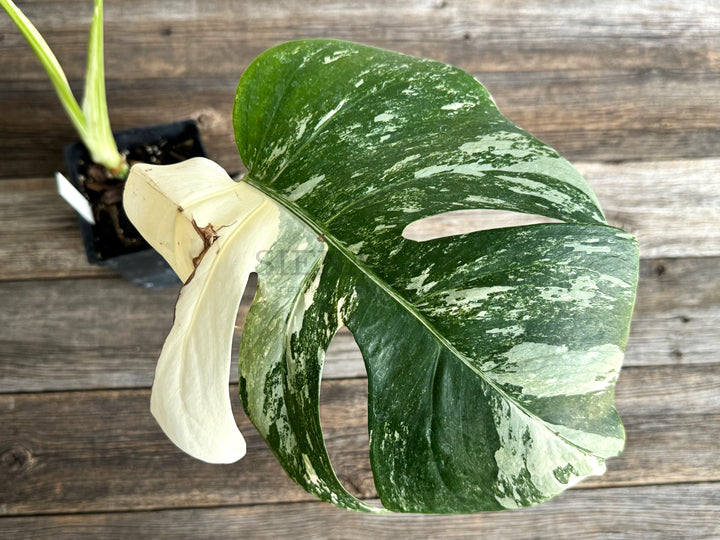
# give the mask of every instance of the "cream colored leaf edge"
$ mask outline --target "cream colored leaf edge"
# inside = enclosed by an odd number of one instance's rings
[[[176,307],[174,322],[157,364],[151,399],[151,411],[166,435],[183,451],[198,459],[211,463],[233,463],[245,455],[246,445],[233,416],[228,388],[233,332],[239,304],[250,272],[255,270],[258,254],[270,248],[278,236],[280,211],[277,205],[261,192],[242,182],[234,182],[219,165],[205,158],[194,158],[178,164],[166,166],[139,164],[132,167],[124,193],[124,204],[127,215],[143,236],[167,261],[184,282]]]

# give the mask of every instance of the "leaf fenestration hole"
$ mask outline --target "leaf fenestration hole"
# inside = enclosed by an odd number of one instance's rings
[[[237,384],[238,380],[238,366],[239,350],[242,332],[249,309],[257,290],[257,274],[253,272],[249,276],[243,295],[239,304],[239,308],[236,318],[234,329],[231,353],[230,384]]]
[[[402,235],[405,239],[421,242],[439,238],[486,230],[546,223],[560,223],[561,220],[538,215],[504,210],[482,209],[475,209],[471,210],[459,210],[446,212],[414,221],[404,228]]]
[[[353,335],[347,327],[342,326],[337,332],[333,338],[327,350],[323,370],[323,379],[359,378],[366,377],[366,372],[362,355],[358,346],[354,339]]]
[[[367,415],[368,391],[366,373],[361,353],[351,333],[346,327],[341,327],[335,335],[327,351],[320,394],[320,420],[329,457],[337,476],[346,489],[354,496],[363,499],[377,496],[375,489],[369,456],[369,441]]]

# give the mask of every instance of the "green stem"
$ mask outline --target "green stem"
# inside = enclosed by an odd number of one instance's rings
[[[95,0],[93,16],[88,39],[88,49],[86,75],[82,108],[90,135],[86,144],[94,161],[98,163],[102,163],[115,174],[120,174],[124,170],[126,178],[128,171],[127,163],[117,150],[110,124],[106,98],[104,64],[103,41],[103,0]]]
[[[95,7],[91,29],[88,50],[88,69],[86,79],[85,96],[82,109],[73,94],[63,70],[51,49],[37,29],[12,0],[0,0],[0,4],[5,10],[28,42],[45,69],[64,109],[95,162],[103,165],[113,173],[127,176],[128,167],[124,157],[118,151],[111,132],[105,94],[102,38],[102,0],[95,0]]]

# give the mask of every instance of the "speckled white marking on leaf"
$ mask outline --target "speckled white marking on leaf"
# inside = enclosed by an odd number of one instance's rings
[[[473,107],[477,104],[474,103],[466,102],[455,102],[457,103],[452,103],[444,105],[440,108],[443,110],[449,110],[453,111],[466,107]]]
[[[488,373],[489,377],[500,385],[508,384],[521,388],[523,394],[539,398],[563,395],[581,395],[604,391],[615,383],[623,358],[623,353],[617,345],[609,344],[592,347],[586,350],[570,350],[565,346],[558,346],[539,343],[525,342],[515,346],[502,355],[508,360],[500,365],[498,369]]]
[[[483,176],[488,171],[504,171],[520,173],[552,174],[587,194],[594,202],[598,201],[582,177],[567,160],[553,153],[539,154],[535,149],[527,147],[525,136],[519,133],[503,132],[478,137],[477,139],[464,143],[458,148],[459,154],[458,159],[467,159],[462,156],[472,156],[476,154],[488,154],[488,158],[479,162],[447,164],[430,166],[415,172],[415,178],[422,178],[450,171],[471,176]],[[551,190],[544,185],[530,180],[506,176],[507,180],[529,188],[542,188],[544,198],[559,197],[558,192]],[[515,163],[498,166],[489,156],[512,157]],[[562,202],[572,202],[572,199],[565,197]],[[530,194],[537,196],[537,191]]]
[[[308,287],[305,292],[298,296],[295,307],[292,311],[287,324],[287,332],[290,334],[297,334],[302,329],[304,316],[307,311],[313,304],[315,295],[321,280],[322,274],[322,267],[320,267],[313,281]]]
[[[272,150],[270,154],[267,159],[267,163],[271,163],[281,156],[286,153],[288,147],[287,143],[283,145],[278,143],[274,145]]]
[[[549,429],[557,433],[565,439],[583,448],[592,449],[593,453],[600,456],[612,457],[618,455],[623,449],[625,441],[621,438],[575,429],[562,425],[546,422]],[[575,480],[581,480],[578,476]]]
[[[537,287],[538,295],[545,300],[556,302],[571,303],[573,307],[588,308],[593,305],[593,300],[613,300],[600,292],[596,282],[593,278],[587,275],[582,275],[571,282],[571,288],[567,288],[551,286],[545,287]]]
[[[388,122],[393,119],[397,116],[391,112],[388,111],[378,115],[374,117],[374,122]]]
[[[320,485],[320,480],[312,465],[311,461],[307,455],[303,453],[302,456],[303,463],[305,467],[306,473],[306,478],[311,484]]]
[[[508,292],[514,289],[514,287],[506,286],[493,286],[489,287],[482,287],[460,290],[450,290],[443,293],[442,300],[445,305],[452,306],[469,306],[478,304],[483,302],[492,296]]]
[[[490,334],[498,334],[504,336],[512,336],[514,337],[522,335],[524,332],[524,328],[520,326],[516,325],[506,327],[489,329],[484,332]]]
[[[347,50],[342,50],[334,52],[331,56],[324,57],[323,62],[325,64],[329,64],[338,60],[341,58],[349,56],[356,53],[356,51],[349,50],[345,49]]]
[[[315,176],[303,183],[295,187],[287,196],[287,200],[294,202],[298,200],[309,193],[321,182],[325,179],[325,174],[321,174]]]
[[[564,247],[571,249],[575,252],[590,253],[608,253],[612,251],[612,247],[606,244],[600,245],[591,245],[599,241],[599,239],[583,239],[582,241],[574,242],[568,242],[564,244]]]
[[[421,274],[410,279],[405,287],[407,290],[416,291],[416,295],[422,296],[426,294],[432,287],[438,283],[437,281],[433,281],[425,283],[430,273],[430,271],[433,265],[431,264],[423,270]]]
[[[297,130],[295,138],[296,140],[300,140],[304,134],[306,130],[308,124],[311,119],[311,116],[305,116],[298,124]]]
[[[419,170],[414,173],[414,177],[417,179],[422,178],[426,178],[432,176],[436,174],[452,171],[454,166],[448,165],[432,165]]]
[[[514,508],[534,502],[539,502],[556,494],[565,489],[578,478],[590,475],[602,474],[605,469],[603,460],[595,456],[586,453],[553,434],[547,426],[530,417],[509,401],[495,397],[492,401],[495,424],[501,447],[495,452],[495,458],[498,468],[498,475],[495,486],[498,502],[506,508]],[[570,466],[579,474],[571,474],[567,482],[562,482],[555,476],[555,469]]]
[[[321,127],[341,109],[347,101],[347,99],[343,99],[336,107],[327,113],[319,120],[314,129],[316,131]]]

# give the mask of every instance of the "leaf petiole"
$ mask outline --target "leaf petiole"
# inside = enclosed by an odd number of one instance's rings
[[[45,69],[64,109],[95,162],[103,165],[112,173],[122,178],[127,177],[129,169],[125,159],[118,150],[111,132],[105,92],[103,50],[103,5],[102,0],[95,0],[93,16],[88,44],[88,59],[82,108],[74,96],[62,67],[49,46],[38,30],[12,0],[0,0],[0,3],[28,42]]]

